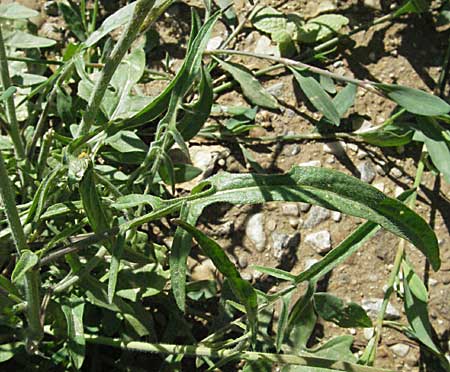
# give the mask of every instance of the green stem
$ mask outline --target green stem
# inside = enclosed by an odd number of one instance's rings
[[[391,20],[395,18],[395,10],[389,14],[379,18],[368,24],[357,28],[351,31],[345,35],[340,35],[333,38],[325,42],[318,45],[311,50],[307,52],[300,55],[298,59],[308,61],[312,59],[315,54],[325,51],[335,46],[343,39],[365,30],[375,25],[383,23]],[[258,77],[265,75],[270,72],[272,72],[286,67],[284,63],[280,63],[261,69],[255,72],[255,76]],[[214,89],[214,93],[217,94],[221,93],[233,87],[236,81],[231,81],[223,84],[215,88]]]
[[[376,83],[366,80],[361,80],[337,74],[324,69],[291,59],[269,55],[237,50],[226,50],[218,49],[216,50],[205,51],[205,54],[210,55],[236,55],[264,59],[279,63],[286,67],[290,67],[304,69],[314,73],[340,81],[348,83],[354,84],[379,95],[383,94],[372,85]]]
[[[19,132],[19,127],[17,119],[13,94],[6,101],[6,112],[9,125],[9,130],[12,141],[14,146],[15,152],[16,157],[19,161],[25,158],[25,151],[23,142]],[[9,73],[8,66],[7,58],[2,31],[1,24],[0,27],[0,67],[1,81],[4,92],[5,91],[12,86]]]
[[[132,43],[135,39],[143,23],[156,0],[139,0],[136,6],[132,17],[121,37],[115,46],[109,58],[108,58],[94,87],[89,102],[78,131],[78,137],[88,133],[95,121],[95,119],[100,108],[101,102],[111,79],[113,75]]]
[[[70,274],[65,278],[55,285],[52,289],[52,293],[60,293],[64,291],[68,288],[75,284],[84,276],[88,274],[102,261],[104,256],[109,252],[105,247],[101,247],[94,256],[87,263],[81,270],[75,273]]]
[[[227,349],[217,350],[209,347],[193,345],[180,345],[156,343],[149,343],[136,341],[126,342],[119,339],[115,339],[106,337],[85,334],[86,341],[97,344],[106,345],[132,351],[137,351],[162,354],[183,355],[195,357],[200,356],[216,358],[221,359],[236,355],[236,349]],[[346,362],[314,357],[289,354],[280,354],[256,352],[242,350],[237,355],[239,358],[249,361],[263,360],[279,364],[285,364],[305,366],[341,371],[366,372],[387,372],[391,370],[369,367]]]
[[[387,289],[384,296],[381,308],[378,314],[374,329],[373,343],[369,343],[370,347],[366,350],[367,354],[367,364],[373,365],[376,357],[377,347],[380,340],[385,315],[390,298],[394,291],[394,286],[400,271],[405,252],[405,240],[401,240],[398,245],[396,255],[387,285]],[[409,208],[414,209],[417,196],[417,191],[421,183],[425,165],[424,161],[427,154],[423,146],[413,186],[416,190],[409,198],[406,204]]]
[[[3,204],[17,252],[20,257],[25,250],[28,250],[25,234],[21,223],[15,201],[15,197],[1,152],[0,153],[0,193]],[[39,273],[35,268],[26,273],[25,278],[25,293],[27,304],[27,311],[29,346],[29,350],[33,351],[34,347],[34,342],[38,342],[42,337],[43,331],[40,321],[40,280]]]

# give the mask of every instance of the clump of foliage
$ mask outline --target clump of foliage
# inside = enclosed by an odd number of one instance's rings
[[[16,3],[0,6],[1,127],[0,184],[2,207],[0,298],[0,361],[7,367],[61,369],[148,369],[149,363],[156,369],[212,370],[242,362],[244,371],[271,370],[273,363],[287,370],[330,371],[382,371],[374,365],[389,297],[395,292],[403,300],[408,324],[388,324],[420,344],[436,369],[450,370],[448,362],[435,339],[427,310],[428,291],[406,256],[403,242],[408,241],[424,254],[435,271],[440,267],[439,247],[433,230],[413,209],[425,166],[450,181],[449,104],[435,95],[404,86],[352,79],[300,61],[319,62],[342,40],[347,18],[329,13],[307,21],[298,14],[284,14],[270,7],[254,6],[245,19],[277,43],[283,56],[303,55],[294,59],[225,49],[242,28],[228,2],[219,1],[219,12],[206,0],[202,18],[192,10],[191,31],[184,62],[175,74],[146,69],[145,38],[154,35],[153,24],[173,2],[169,0],[138,0],[123,7],[98,24],[98,0],[89,8],[66,0],[57,5],[77,42],[57,46],[53,40],[33,35],[27,20],[37,13]],[[260,58],[276,62],[271,69],[285,69],[292,74],[313,108],[323,115],[318,125],[339,139],[340,133],[379,146],[401,146],[414,142],[424,143],[414,187],[394,199],[355,178],[336,171],[312,167],[296,167],[284,174],[262,174],[245,147],[258,107],[276,110],[281,104],[265,90],[257,78],[268,71],[255,72],[226,58],[229,54]],[[260,271],[285,283],[277,293],[264,293],[245,281],[220,245],[195,227],[205,208],[216,203],[260,204],[272,201],[306,202],[367,220],[315,265],[297,275],[275,268],[255,267]],[[377,320],[373,322],[359,304],[346,302],[328,293],[317,292],[316,282],[357,251],[382,227],[401,238],[383,304]],[[178,192],[177,184],[194,179],[201,171],[170,156],[174,145],[189,159],[188,141],[196,136],[235,141],[255,171],[239,175],[222,172],[199,182],[190,193]],[[399,108],[384,125],[343,133],[339,130],[355,100],[357,89],[367,89],[395,102]],[[344,334],[312,349],[307,343],[319,318],[342,327],[373,327],[375,333],[359,359],[351,352],[353,337]],[[186,266],[193,240],[223,276],[223,282],[189,280]],[[253,108],[215,106],[216,95],[237,83]],[[230,23],[235,32],[216,50],[206,50],[216,22]],[[375,23],[429,10],[425,2],[412,0]],[[155,98],[144,95],[138,86],[143,80],[167,80],[165,88]],[[153,232],[153,226],[163,220],[173,241],[166,247]],[[299,136],[255,139],[262,142],[326,138],[320,131]],[[206,124],[211,112],[221,110],[230,116],[225,125]],[[211,75],[219,69],[233,80],[214,87]],[[49,47],[61,58],[50,60],[43,59]],[[273,316],[276,303],[282,304],[277,320]],[[108,35],[122,27],[118,41]],[[448,12],[444,6],[440,23]]]

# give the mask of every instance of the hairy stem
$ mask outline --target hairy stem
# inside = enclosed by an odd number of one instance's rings
[[[384,296],[381,308],[378,314],[374,329],[373,343],[369,344],[371,346],[367,351],[367,364],[372,365],[376,358],[377,346],[380,341],[384,318],[390,298],[394,291],[394,286],[400,271],[405,252],[405,240],[401,240],[398,245],[397,251],[387,285],[387,289]],[[424,161],[427,154],[423,146],[416,174],[413,187],[415,191],[409,198],[406,204],[409,208],[413,209],[416,201],[418,189],[421,183],[425,165]]]
[[[11,231],[13,239],[19,258],[25,250],[29,250],[23,228],[21,224],[15,200],[15,195],[11,185],[2,154],[0,153],[0,193],[4,208]],[[28,350],[33,351],[35,342],[37,343],[43,336],[43,330],[40,321],[40,279],[38,270],[32,269],[25,274],[25,295],[27,303],[28,339]]]
[[[291,59],[269,55],[236,50],[218,49],[214,50],[206,51],[205,54],[214,55],[236,55],[264,59],[279,63],[286,67],[298,68],[308,70],[308,71],[340,81],[353,84],[380,95],[383,94],[373,86],[374,82],[365,80],[361,80],[337,74],[324,69]]]
[[[89,100],[87,109],[84,115],[78,131],[78,137],[88,133],[94,123],[100,108],[101,102],[113,75],[123,58],[138,34],[141,27],[154,4],[155,0],[140,0],[136,6],[132,17],[121,37],[115,46],[110,56],[107,60],[95,85],[93,91]]]
[[[9,127],[9,133],[11,137],[14,147],[15,153],[17,160],[21,160],[25,158],[25,150],[23,142],[19,132],[19,128],[16,113],[13,94],[6,100],[6,111]],[[0,24],[0,70],[1,80],[3,91],[5,91],[12,86],[8,68],[8,64],[2,31]]]
[[[233,349],[225,349],[219,350],[204,346],[190,345],[180,345],[156,343],[150,343],[134,341],[126,342],[119,339],[115,339],[106,337],[84,334],[87,342],[121,348],[127,350],[132,350],[151,353],[194,356],[203,356],[221,359],[234,356],[238,359],[244,359],[250,361],[263,360],[270,361],[274,363],[306,366],[341,371],[368,372],[389,372],[386,369],[374,368],[346,362],[309,356],[304,356],[289,354],[279,354],[258,352],[246,351],[237,351]]]

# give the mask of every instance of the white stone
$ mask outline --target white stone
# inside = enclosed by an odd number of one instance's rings
[[[217,36],[210,39],[209,40],[207,44],[206,50],[214,50],[219,49],[224,40],[223,39],[221,36]]]
[[[390,170],[389,174],[396,178],[400,178],[403,174],[401,170],[395,167],[394,167]]]
[[[280,83],[276,83],[266,88],[266,91],[270,94],[276,97],[280,97],[283,94],[284,90],[284,83],[282,82],[278,82]]]
[[[299,209],[300,207],[301,212],[309,212],[307,211],[311,208],[311,204],[302,202],[297,203],[299,204]]]
[[[357,153],[357,158],[361,160],[366,158],[368,154],[367,152],[361,149],[359,149]]]
[[[312,160],[312,161],[300,163],[299,166],[308,167],[319,167],[321,166],[321,162],[318,160]]]
[[[380,0],[364,0],[364,6],[372,8],[378,10],[382,10],[382,8]]]
[[[278,48],[274,45],[272,45],[271,39],[268,37],[264,35],[260,37],[256,43],[256,45],[254,51],[257,54],[261,54],[278,55],[279,53]]]
[[[330,217],[330,211],[322,207],[318,206],[313,206],[308,214],[308,216],[304,224],[305,229],[306,228],[312,228],[318,225],[322,222],[326,220]]]
[[[408,353],[410,349],[410,346],[405,344],[399,343],[391,346],[390,347],[390,348],[394,354],[400,357],[405,357]]]
[[[402,187],[398,186],[396,186],[395,189],[394,194],[396,198],[404,192],[404,189]]]
[[[373,181],[376,176],[376,171],[371,161],[365,161],[361,163],[357,166],[357,168],[361,174],[360,178],[363,182],[370,183]]]
[[[366,299],[362,300],[362,304],[361,305],[368,314],[369,316],[373,317],[377,317],[379,311],[380,311],[383,301],[383,299],[375,298]],[[385,319],[390,320],[394,320],[400,318],[400,313],[392,304],[388,303],[387,309],[385,315]]]
[[[295,203],[284,203],[282,206],[282,211],[283,215],[287,216],[291,216],[296,217],[299,215],[299,209],[297,204]]]
[[[350,143],[346,145],[347,148],[351,150],[351,151],[355,153],[357,152],[359,148],[357,147],[359,146],[353,143]]]
[[[251,216],[248,220],[245,231],[247,236],[253,243],[257,251],[262,251],[265,249],[266,241],[266,237],[264,231],[264,217],[263,213],[258,213]]]
[[[332,213],[331,211],[331,219],[332,217],[333,221],[338,222],[341,220],[342,216],[342,214],[341,213],[337,211],[333,211]]]
[[[322,254],[327,253],[331,248],[331,237],[330,233],[326,230],[321,231],[309,234],[305,237],[305,242],[309,244],[317,253]]]
[[[332,154],[338,157],[344,154],[345,154],[346,146],[345,142],[339,141],[333,141],[335,142],[331,142],[325,143],[323,145],[323,151],[326,153]]]
[[[374,333],[374,329],[372,328],[364,328],[363,333],[366,340],[370,340],[373,337]]]
[[[288,235],[283,233],[273,232],[271,235],[273,251],[273,254],[276,259],[279,260],[283,257],[284,253],[284,250],[287,246],[289,241],[289,237]]]
[[[385,187],[384,183],[380,182],[378,183],[374,183],[373,186],[374,187],[379,190],[379,191],[384,192],[385,188]]]
[[[312,259],[307,259],[305,262],[305,270],[307,270],[312,267],[315,263],[319,262],[319,260],[318,259],[310,258]]]

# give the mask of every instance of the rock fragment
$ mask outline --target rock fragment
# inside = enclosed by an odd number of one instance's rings
[[[323,230],[314,233],[308,234],[305,238],[305,242],[309,244],[318,254],[323,254],[328,252],[331,248],[331,236],[328,230]]]

